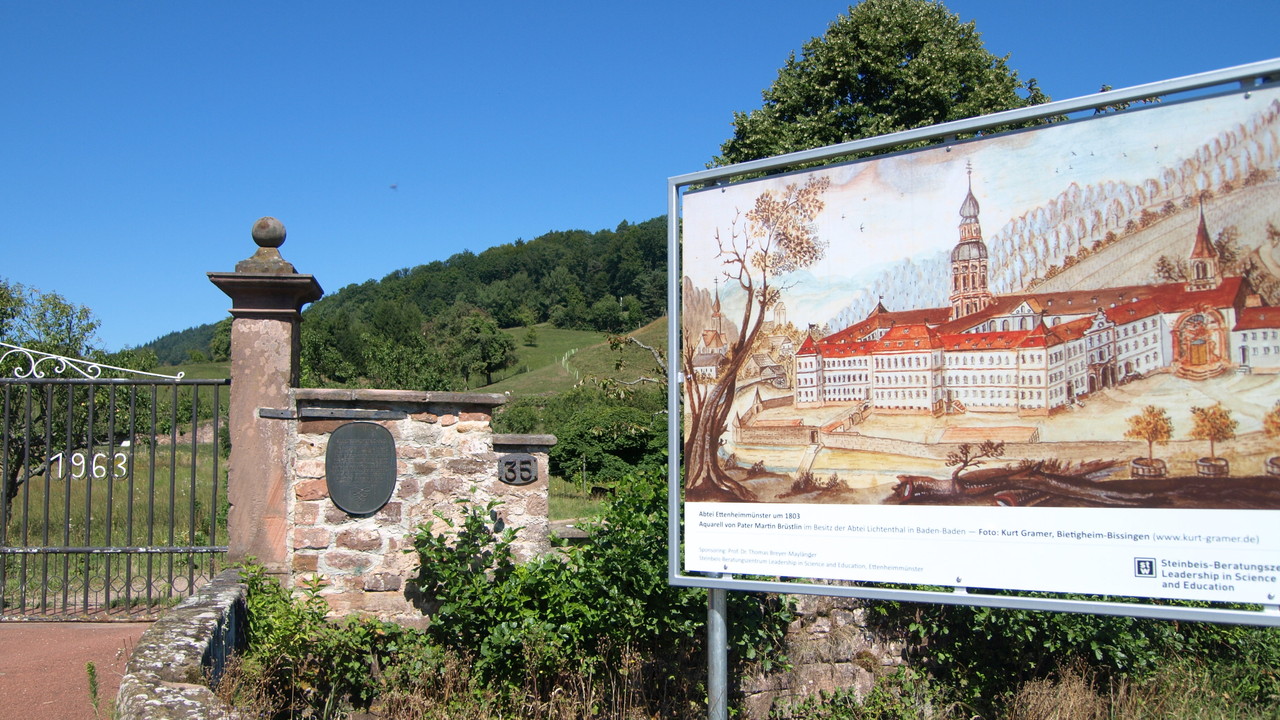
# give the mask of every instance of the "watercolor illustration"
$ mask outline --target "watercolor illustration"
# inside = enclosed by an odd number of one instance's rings
[[[685,499],[692,501],[1077,507],[1280,508],[1280,91],[1270,89],[1192,100],[692,192],[683,197],[681,355],[683,376]]]

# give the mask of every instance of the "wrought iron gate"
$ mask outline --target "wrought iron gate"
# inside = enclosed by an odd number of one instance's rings
[[[146,620],[186,596],[215,573],[225,551],[226,485],[226,380],[186,380],[64,358],[0,343],[0,404],[3,414],[0,464],[0,620]]]

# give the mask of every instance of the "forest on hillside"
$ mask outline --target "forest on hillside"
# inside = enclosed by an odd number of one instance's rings
[[[636,224],[623,221],[614,229],[553,231],[528,241],[518,240],[475,253],[465,250],[446,259],[391,272],[381,279],[347,286],[309,306],[303,311],[302,340],[303,384],[310,386],[366,386],[423,390],[460,390],[490,384],[493,374],[515,363],[515,340],[501,329],[526,328],[524,339],[536,343],[536,325],[547,323],[558,328],[618,333],[633,330],[663,315],[666,308],[666,217],[662,216]],[[227,321],[171,333],[144,346],[154,350],[161,363],[172,364],[202,359],[225,360]]]

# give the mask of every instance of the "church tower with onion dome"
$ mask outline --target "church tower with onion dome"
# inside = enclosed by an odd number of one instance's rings
[[[968,192],[960,208],[961,221],[959,225],[960,238],[951,255],[952,286],[949,298],[951,307],[950,319],[954,320],[982,310],[994,302],[994,297],[988,286],[988,250],[983,240],[979,219],[980,207],[972,191],[972,168],[968,167],[969,185]]]

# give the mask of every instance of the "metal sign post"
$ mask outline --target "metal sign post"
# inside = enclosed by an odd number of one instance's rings
[[[727,608],[727,591],[722,588],[713,588],[708,590],[707,652],[708,664],[708,720],[727,720],[727,701],[728,693],[727,670],[728,661]]]

